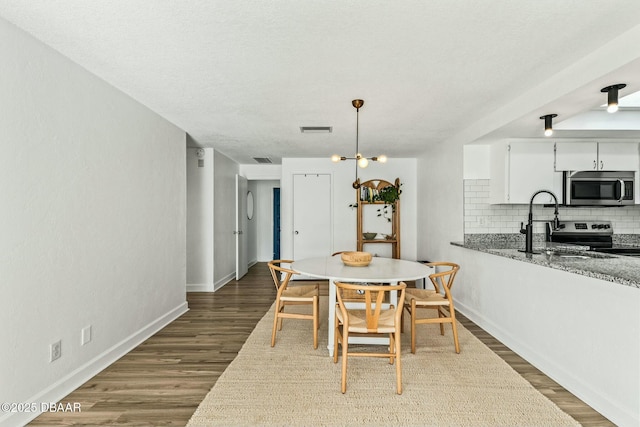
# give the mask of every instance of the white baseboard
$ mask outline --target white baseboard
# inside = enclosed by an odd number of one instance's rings
[[[203,283],[205,284],[187,284],[186,287],[186,292],[213,292],[214,290],[213,284],[209,284]]]
[[[235,280],[236,275],[235,271],[225,277],[219,280],[214,283],[214,292],[220,289],[229,282],[233,280]]]
[[[476,311],[455,300],[455,309],[527,361],[573,394],[616,424],[622,426],[640,425],[640,416],[625,408],[621,408],[618,403],[612,401],[600,392],[550,359],[518,338],[506,332],[498,325]]]
[[[223,278],[215,282],[213,285],[209,284],[187,284],[186,288],[187,292],[214,292],[220,289],[224,286],[231,281],[235,280],[236,272],[234,271]],[[250,268],[258,262],[256,261],[251,261],[248,266]]]
[[[155,320],[70,373],[42,391],[25,401],[29,402],[56,403],[130,351],[180,316],[188,311],[188,305],[186,301],[176,307]],[[26,424],[41,414],[39,406],[36,412],[7,413],[0,418],[0,427],[21,426]]]

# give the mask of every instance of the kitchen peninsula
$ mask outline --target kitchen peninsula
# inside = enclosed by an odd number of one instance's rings
[[[452,242],[453,245],[504,257],[515,260],[534,264],[607,281],[640,289],[640,258],[596,253],[588,251],[588,247],[547,242],[537,245],[534,249],[539,254],[531,254],[525,253],[516,248],[495,247],[492,245],[473,243]]]
[[[528,254],[518,251],[524,248],[524,236],[519,235],[512,244],[496,244],[490,240],[482,244],[477,241],[453,242],[452,247],[453,255],[460,264],[461,283],[455,290],[457,309],[466,316],[561,385],[618,425],[623,426],[640,424],[640,280],[640,258],[586,252],[581,248],[534,241],[534,250],[541,254]]]

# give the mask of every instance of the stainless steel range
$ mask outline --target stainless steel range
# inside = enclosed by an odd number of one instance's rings
[[[640,257],[640,246],[613,244],[613,229],[610,221],[562,221],[558,227],[553,230],[553,222],[547,223],[547,241],[558,243],[564,243],[587,246],[593,251],[620,255]]]

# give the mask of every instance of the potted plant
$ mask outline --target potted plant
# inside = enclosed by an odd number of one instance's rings
[[[392,219],[391,216],[395,211],[395,201],[398,200],[402,191],[400,188],[401,184],[396,183],[396,185],[390,185],[379,190],[375,200],[384,202],[386,204],[381,208],[377,209],[378,217],[384,217],[390,223]],[[389,211],[389,207],[391,207],[391,211]]]

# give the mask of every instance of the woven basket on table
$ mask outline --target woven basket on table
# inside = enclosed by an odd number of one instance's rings
[[[362,252],[355,251],[351,252],[344,252],[341,254],[341,258],[344,264],[348,266],[358,267],[362,267],[367,266],[370,264],[372,258],[371,254],[367,252]]]

